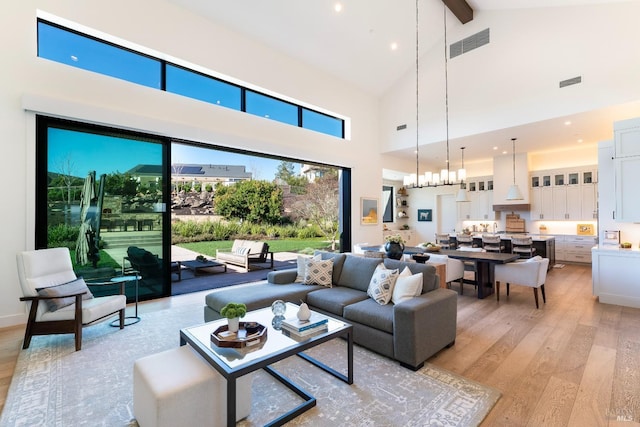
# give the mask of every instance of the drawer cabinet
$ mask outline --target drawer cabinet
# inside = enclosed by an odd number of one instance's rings
[[[578,263],[592,263],[591,250],[595,245],[595,236],[581,236],[565,235],[556,237],[556,259],[560,261]]]

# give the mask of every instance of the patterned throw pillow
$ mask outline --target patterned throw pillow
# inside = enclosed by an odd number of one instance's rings
[[[333,259],[321,260],[308,259],[306,262],[306,267],[305,278],[303,283],[309,285],[319,285],[327,287],[332,287]]]
[[[373,273],[367,292],[368,295],[381,305],[386,305],[391,299],[394,286],[398,277],[398,269],[394,269],[392,270],[385,268],[383,264],[380,264]]]
[[[398,277],[395,284],[392,295],[392,302],[396,304],[420,295],[422,290],[423,280],[423,275],[421,272],[413,275],[407,266]]]
[[[241,247],[237,248],[232,252],[236,255],[244,256],[250,252],[250,248],[246,247]]]
[[[322,255],[318,254],[312,257],[301,255],[297,256],[297,276],[294,283],[303,283],[305,279],[306,273],[306,262],[311,259],[317,261],[321,260],[321,256]]]
[[[79,278],[70,282],[58,285],[36,289],[38,294],[45,297],[54,297],[75,294],[80,292],[87,291],[82,297],[83,300],[94,298],[82,277]],[[49,311],[56,311],[61,308],[68,306],[75,303],[75,297],[71,297],[50,299],[45,300]]]

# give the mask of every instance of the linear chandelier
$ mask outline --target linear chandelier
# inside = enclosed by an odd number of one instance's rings
[[[416,71],[416,146],[415,150],[416,160],[416,172],[404,177],[403,186],[414,188],[435,187],[445,185],[461,185],[461,190],[464,190],[464,181],[466,178],[466,172],[464,168],[464,151],[462,151],[462,166],[457,172],[450,170],[449,147],[449,109],[448,76],[447,31],[446,20],[446,7],[443,2],[444,32],[444,60],[445,82],[445,118],[446,140],[446,167],[439,172],[432,172],[428,171],[423,174],[419,173],[419,68],[419,0],[416,0],[416,63],[415,67]]]

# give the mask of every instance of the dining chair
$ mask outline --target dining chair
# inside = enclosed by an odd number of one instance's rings
[[[525,260],[521,260],[508,263],[495,265],[494,274],[496,297],[498,302],[500,299],[500,283],[506,283],[507,292],[507,296],[509,296],[510,283],[525,286],[533,287],[534,296],[537,310],[539,308],[538,291],[539,287],[542,294],[543,302],[546,303],[546,298],[544,285],[546,280],[549,259],[536,256]]]
[[[40,335],[74,333],[75,337],[75,348],[78,352],[81,348],[83,326],[88,326],[118,314],[120,330],[124,328],[126,297],[124,293],[124,281],[121,285],[121,294],[97,297],[93,296],[82,278],[77,278],[72,266],[69,249],[65,247],[19,252],[16,257],[19,280],[23,295],[19,300],[27,303],[29,312],[23,345],[23,349],[28,348],[34,335]]]
[[[475,287],[477,292],[478,278],[478,271],[477,262],[473,261],[463,261],[464,269],[465,272],[470,272],[473,277],[472,279],[467,279],[463,277],[460,287],[460,295],[464,294],[463,293],[463,283],[471,284]],[[461,246],[457,249],[461,251],[476,252],[485,252],[484,248],[476,247]]]
[[[459,233],[456,235],[457,247],[458,248],[469,248],[473,247],[473,236],[469,234]]]

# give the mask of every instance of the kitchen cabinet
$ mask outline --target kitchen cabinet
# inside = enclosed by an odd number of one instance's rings
[[[531,205],[530,216],[532,220],[594,220],[596,215],[596,166],[588,166],[580,169],[570,168],[532,172],[530,177]]]
[[[640,198],[637,197],[637,190],[635,187],[640,180],[640,119],[632,119],[614,123],[614,138],[615,156],[614,160],[615,178],[615,199],[616,203],[615,220],[619,222],[640,222]]]
[[[598,297],[601,303],[614,304],[630,307],[640,308],[640,285],[637,280],[640,272],[640,251],[631,249],[605,248],[592,248],[592,273],[593,295]]]
[[[556,236],[556,257],[557,261],[576,263],[592,263],[592,249],[596,244],[596,237],[594,236],[561,235],[563,236]]]
[[[467,181],[467,197],[470,202],[457,203],[458,221],[474,220],[482,220],[495,221],[495,213],[493,210],[493,179],[490,177],[476,177]]]

